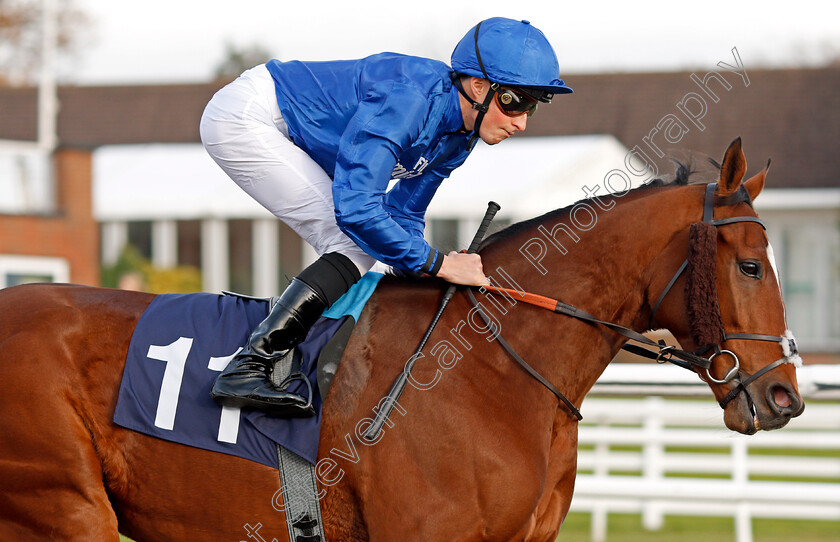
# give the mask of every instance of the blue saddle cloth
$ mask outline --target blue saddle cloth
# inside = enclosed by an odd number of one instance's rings
[[[214,380],[239,349],[245,345],[252,329],[267,316],[268,301],[210,294],[166,294],[157,296],[142,315],[132,336],[113,420],[117,425],[163,439],[245,458],[277,469],[278,461],[275,445],[280,444],[314,464],[317,458],[323,400],[317,386],[317,360],[319,352],[348,317],[357,317],[382,275],[369,273],[354,288],[314,325],[300,349],[302,356],[301,369],[312,385],[316,415],[311,418],[282,419],[269,417],[259,411],[218,406],[209,395]],[[305,383],[296,380],[288,390],[306,395]]]

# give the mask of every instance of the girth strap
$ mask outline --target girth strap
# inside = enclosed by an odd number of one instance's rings
[[[324,542],[323,521],[320,503],[318,484],[315,465],[277,443],[276,448],[278,459],[278,472],[280,477],[286,520],[290,542]],[[295,369],[281,367],[279,362],[272,374],[272,382],[278,387]],[[309,392],[310,401],[313,394],[308,380],[303,376],[303,380],[310,387]],[[295,356],[286,356],[293,359]]]

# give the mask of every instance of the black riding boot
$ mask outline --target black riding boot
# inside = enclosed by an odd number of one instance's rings
[[[328,253],[307,268],[291,282],[269,314],[253,331],[246,345],[219,375],[211,391],[211,397],[218,403],[224,406],[253,408],[261,410],[272,416],[291,417],[307,417],[315,414],[310,399],[275,387],[271,380],[271,372],[276,361],[304,339],[311,327],[325,310],[342,295],[360,278],[358,269],[349,259],[339,253]]]

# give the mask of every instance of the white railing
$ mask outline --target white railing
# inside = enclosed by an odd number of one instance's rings
[[[659,365],[652,363],[613,363],[608,366],[588,395],[623,395],[656,395],[671,396],[712,397],[709,387],[692,372],[670,364]],[[806,365],[797,369],[797,377],[800,393],[807,399],[822,399],[831,400],[840,399],[840,365],[830,364],[826,365]]]
[[[650,530],[661,529],[665,515],[733,516],[737,542],[752,541],[752,518],[778,518],[840,521],[840,483],[818,479],[840,479],[840,403],[808,404],[803,415],[793,420],[782,430],[746,436],[731,432],[723,426],[722,412],[711,397],[702,401],[653,397],[637,399],[611,399],[591,397],[584,400],[579,437],[578,475],[571,510],[592,513],[592,541],[606,540],[607,514],[612,513],[641,513],[644,527]],[[754,476],[805,478],[817,481],[755,481]],[[749,453],[759,448],[762,454]]]

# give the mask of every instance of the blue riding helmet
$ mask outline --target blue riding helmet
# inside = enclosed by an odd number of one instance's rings
[[[526,21],[517,21],[505,18],[495,17],[480,22],[463,37],[454,49],[451,59],[452,68],[459,73],[486,79],[498,85],[522,88],[538,92],[533,92],[534,97],[544,102],[549,102],[554,94],[562,94],[574,92],[559,77],[559,64],[554,50],[542,32]]]
[[[574,92],[559,77],[559,64],[553,49],[543,34],[528,22],[497,17],[484,20],[471,29],[458,43],[451,56],[451,65],[455,73],[453,83],[460,93],[478,111],[469,143],[470,149],[478,141],[481,124],[495,96],[499,93],[502,86],[516,87],[536,101],[549,103],[555,94],[562,94]],[[466,92],[458,74],[464,74],[488,80],[491,84],[482,104],[478,102]],[[537,108],[535,104],[529,115]]]

